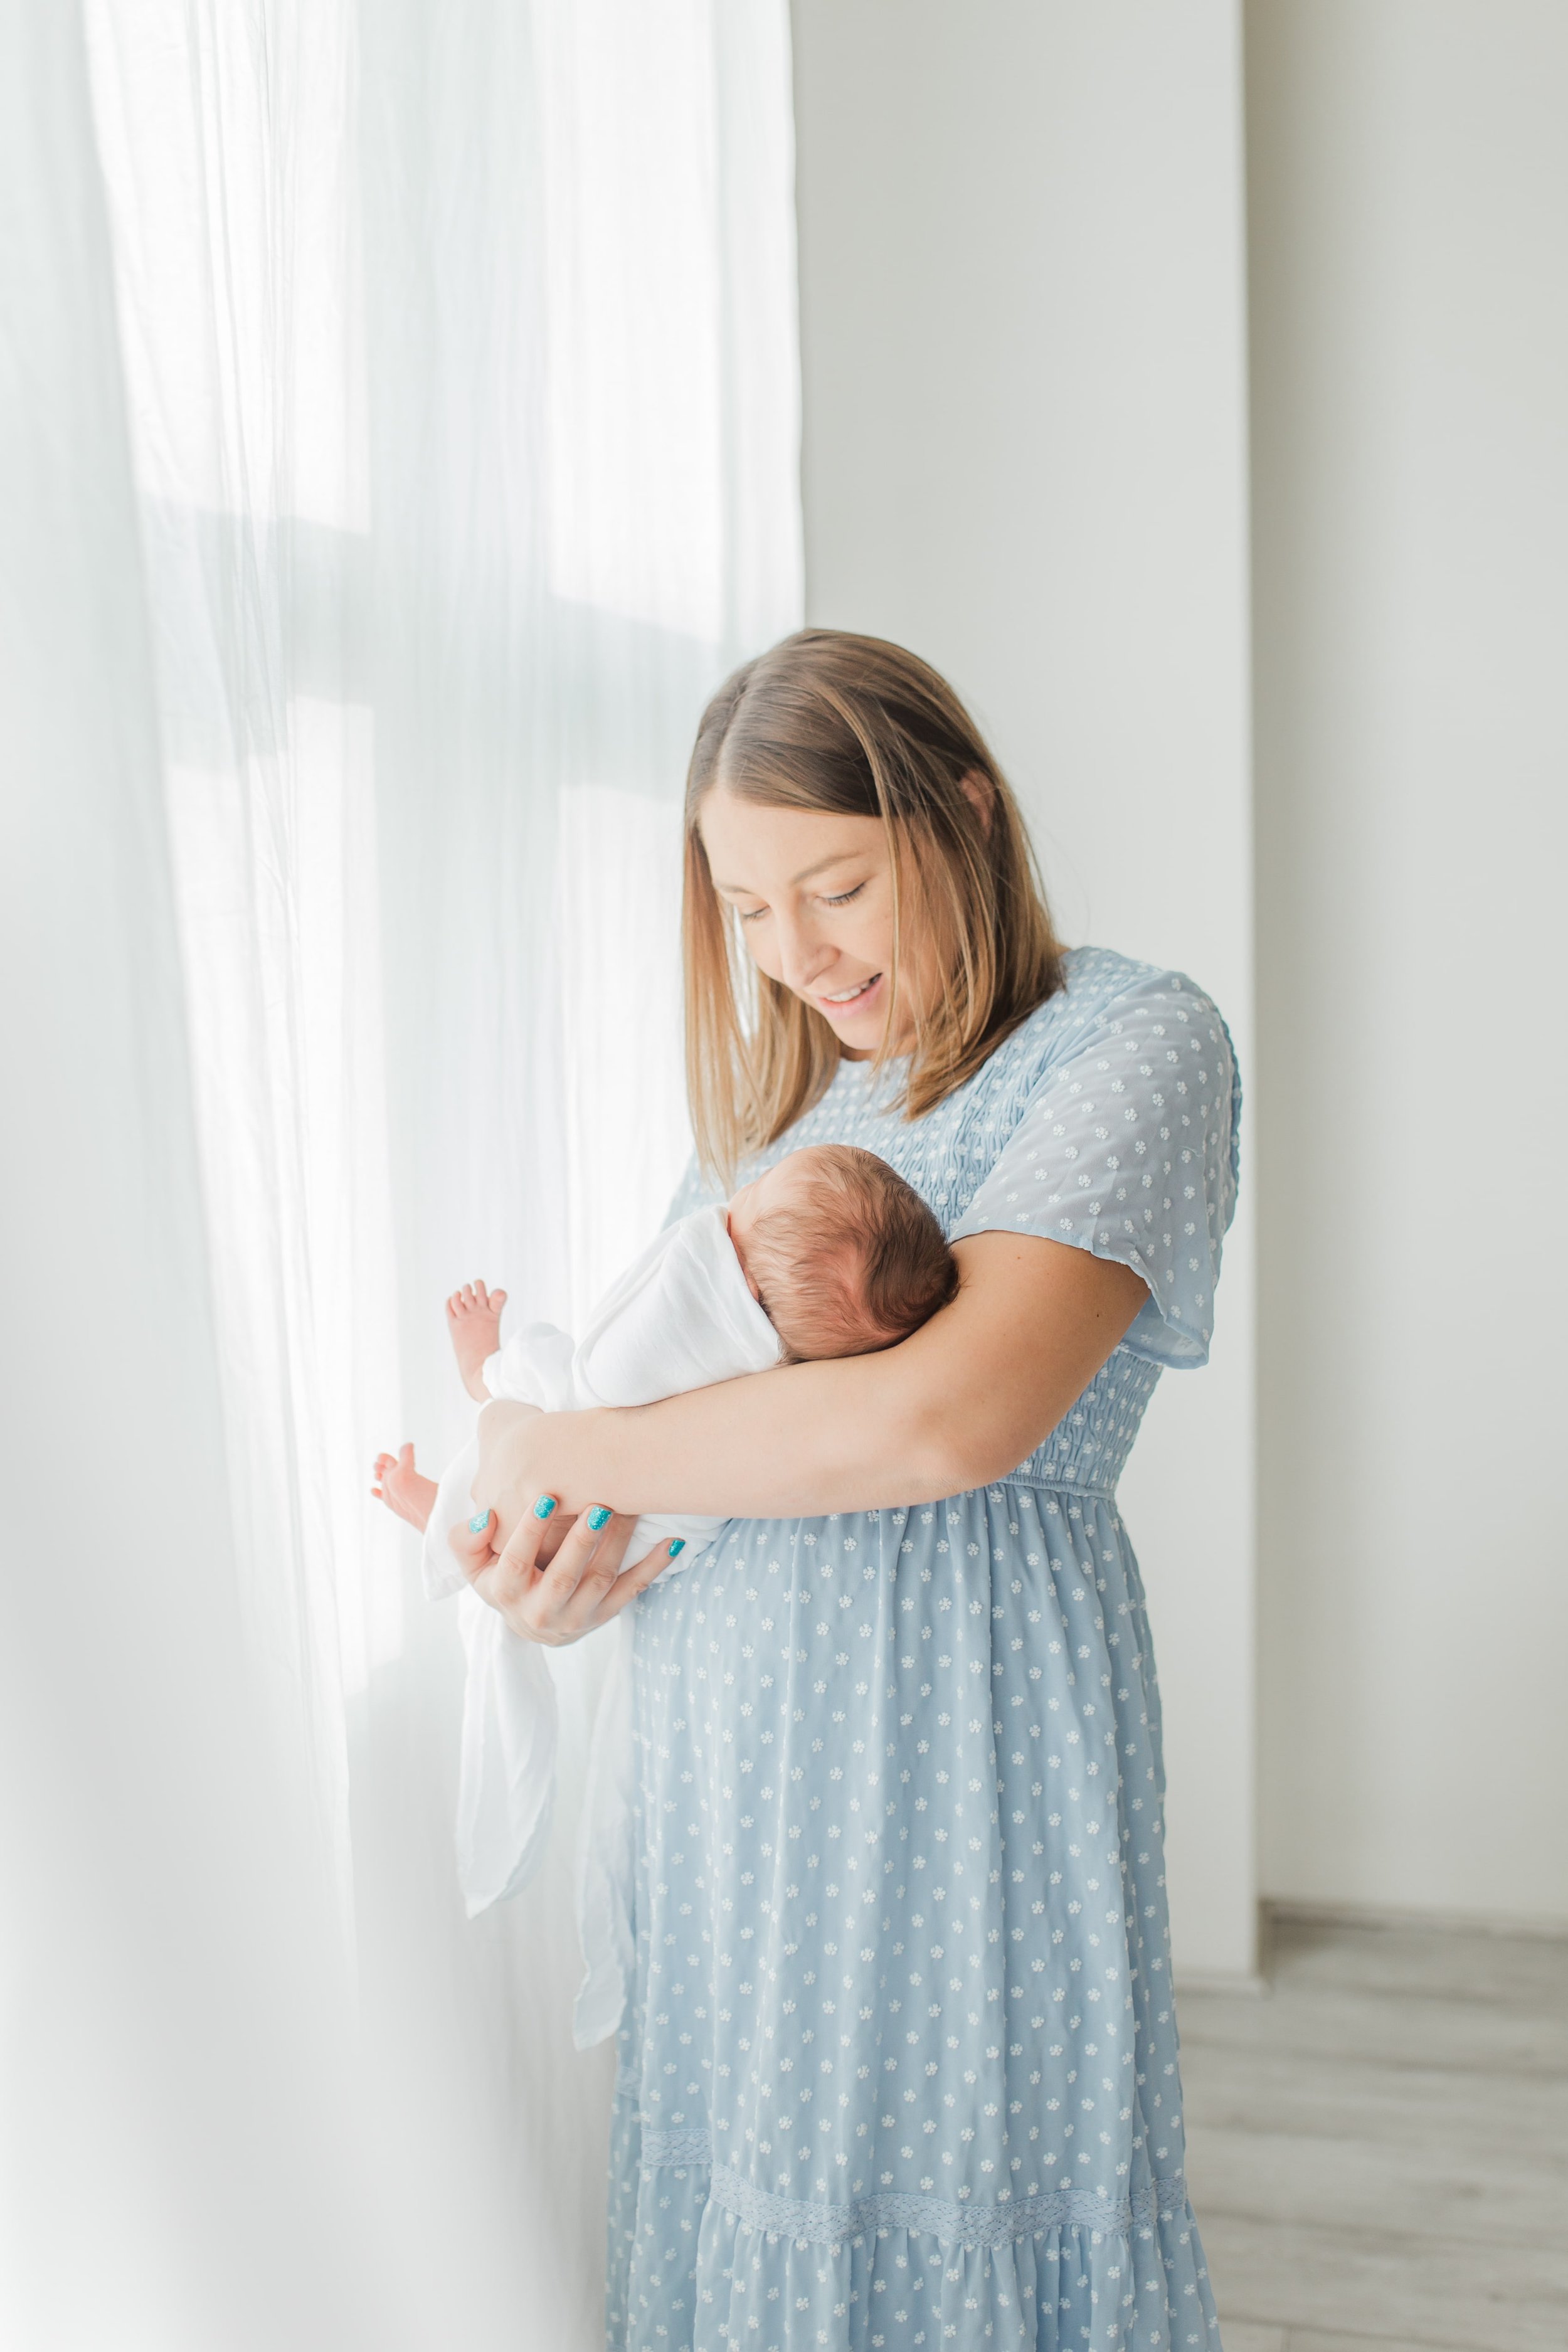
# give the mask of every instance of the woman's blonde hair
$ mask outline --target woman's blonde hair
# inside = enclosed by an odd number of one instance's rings
[[[908,1118],[924,1114],[969,1078],[1007,1034],[1062,985],[1062,961],[1027,834],[1014,797],[970,715],[944,679],[919,658],[889,642],[835,630],[800,631],[737,670],[710,701],[700,726],[686,787],[683,919],[688,1081],[694,1133],[701,1163],[726,1181],[742,1159],[781,1136],[826,1091],[840,1062],[840,1045],[822,1013],[751,963],[735,915],[718,898],[698,824],[703,801],[715,785],[758,803],[881,818],[891,856],[895,939],[887,1002],[895,1002],[902,918],[910,906],[931,926],[947,967],[944,985],[917,1022],[902,1108]]]

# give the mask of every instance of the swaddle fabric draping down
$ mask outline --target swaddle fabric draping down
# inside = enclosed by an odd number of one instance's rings
[[[663,1231],[596,1305],[581,1341],[548,1323],[527,1326],[485,1362],[482,1378],[492,1397],[555,1411],[642,1404],[776,1365],[783,1352],[777,1333],[749,1289],[721,1204],[701,1209]],[[478,1440],[465,1447],[442,1475],[425,1536],[422,1571],[430,1599],[458,1595],[466,1664],[457,1829],[458,1875],[469,1916],[518,1892],[539,1868],[548,1838],[555,1782],[558,1707],[545,1650],[518,1635],[468,1588],[447,1543],[451,1529],[471,1515]],[[616,1648],[594,1725],[577,1888],[585,1974],[575,2019],[576,2042],[585,2047],[615,2030],[620,2017],[629,1947],[631,1730],[623,1618],[608,1629]],[[685,1539],[684,1569],[727,1523],[709,1516],[645,1516],[637,1519],[623,1563],[628,1569],[667,1537]]]

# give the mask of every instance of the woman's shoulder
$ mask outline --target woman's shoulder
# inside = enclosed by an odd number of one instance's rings
[[[1049,1066],[1070,1057],[1099,1034],[1121,1034],[1129,1024],[1143,1026],[1167,1018],[1181,1026],[1199,1019],[1225,1025],[1213,999],[1185,973],[1094,945],[1068,950],[1063,958],[1064,985],[1029,1014],[997,1051],[1017,1064],[1043,1072]]]
[[[1217,1138],[1228,1136],[1233,1157],[1242,1100],[1239,1075],[1229,1031],[1213,998],[1185,973],[1100,947],[1085,946],[1066,952],[1063,985],[1005,1038],[965,1089],[969,1107],[961,1116],[980,1125],[999,1144],[1016,1130],[1031,1109],[1060,1095],[1084,1112],[1106,1086],[1118,1099],[1123,1118],[1144,1096],[1157,1105],[1167,1082],[1176,1083],[1184,1097],[1190,1087]]]

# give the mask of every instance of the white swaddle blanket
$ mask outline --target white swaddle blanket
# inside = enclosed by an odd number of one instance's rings
[[[486,1361],[482,1375],[492,1398],[530,1403],[549,1411],[641,1404],[776,1365],[783,1352],[778,1335],[750,1291],[728,1231],[723,1206],[703,1208],[665,1230],[599,1301],[580,1343],[551,1325],[529,1325]],[[470,1517],[479,1452],[476,1440],[444,1472],[426,1533],[423,1558],[426,1590],[433,1600],[458,1593],[467,1662],[458,1811],[458,1870],[469,1917],[519,1891],[533,1875],[545,1853],[555,1784],[557,1699],[545,1648],[513,1633],[499,1614],[469,1591],[447,1544],[451,1528]],[[578,2047],[600,2041],[619,2023],[630,1953],[629,1911],[632,1742],[626,1618],[608,1628],[615,1648],[594,1727],[578,1872],[579,1920],[586,1970],[574,2024]],[[687,1556],[663,1573],[678,1572],[726,1523],[711,1517],[641,1517],[636,1524],[622,1566],[628,1569],[668,1536],[685,1538]]]

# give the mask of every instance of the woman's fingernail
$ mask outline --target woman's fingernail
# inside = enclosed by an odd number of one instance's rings
[[[603,1528],[612,1516],[610,1508],[603,1506],[594,1506],[587,1514],[587,1519],[590,1528],[595,1531]]]
[[[685,1538],[676,1538],[669,1543],[668,1553],[671,1559],[679,1555],[685,1548]]]
[[[542,1520],[548,1519],[557,1507],[557,1498],[547,1494],[540,1496],[533,1507],[533,1516]]]
[[[484,1532],[489,1526],[490,1514],[488,1510],[486,1512],[471,1517],[468,1524],[469,1531],[477,1535]]]

